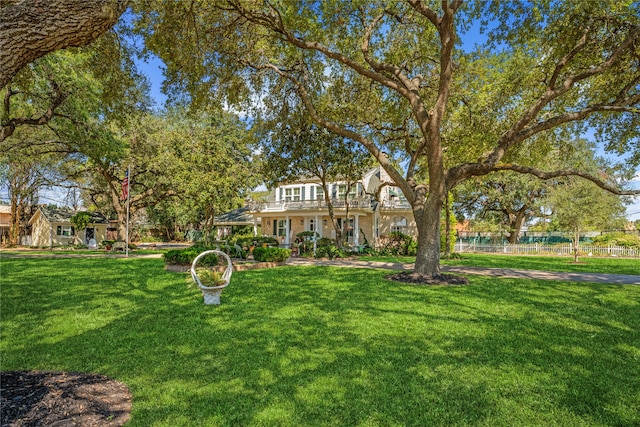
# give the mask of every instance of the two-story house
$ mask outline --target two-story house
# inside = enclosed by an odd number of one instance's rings
[[[409,204],[398,188],[394,186],[387,173],[382,168],[378,167],[367,172],[358,182],[351,186],[345,204],[346,183],[338,181],[328,184],[329,194],[339,226],[344,229],[344,221],[348,221],[346,239],[350,245],[356,246],[363,245],[366,239],[370,245],[375,245],[378,238],[393,232],[401,232],[416,236],[417,232],[413,215]],[[294,242],[298,233],[305,231],[316,231],[320,237],[336,238],[336,232],[328,214],[326,196],[318,178],[302,178],[294,182],[284,183],[272,189],[266,202],[256,205],[253,209],[253,214],[261,223],[263,234],[275,236],[283,245],[288,246]]]

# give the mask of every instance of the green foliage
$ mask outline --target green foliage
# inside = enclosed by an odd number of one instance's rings
[[[592,243],[596,245],[608,245],[637,248],[640,248],[640,236],[636,235],[628,234],[620,232],[615,233],[607,233],[596,237],[592,239]]]
[[[315,256],[318,258],[330,258],[328,259],[344,258],[348,256],[348,255],[345,249],[337,246],[335,240],[327,238],[322,238],[317,241],[316,248],[316,252]]]
[[[260,246],[255,248],[253,252],[254,260],[262,262],[285,262],[289,258],[291,254],[291,250],[285,248],[271,247],[267,247],[265,248]]]
[[[296,240],[299,250],[299,254],[302,256],[313,256],[314,243],[313,239],[317,239],[320,235],[314,231],[304,231],[296,234],[297,239]]]
[[[137,30],[145,36],[147,47],[167,63],[168,89],[176,99],[188,99],[198,105],[209,105],[221,100],[258,118],[254,123],[269,123],[265,136],[274,135],[273,145],[281,144],[273,160],[284,163],[295,161],[295,146],[302,145],[304,154],[316,152],[315,138],[306,138],[305,131],[314,126],[335,134],[342,145],[356,140],[377,158],[410,201],[419,207],[424,199],[430,216],[419,215],[420,222],[439,215],[445,192],[468,179],[502,169],[539,172],[540,159],[554,148],[564,155],[566,141],[590,128],[601,145],[618,154],[631,152],[629,163],[638,164],[637,81],[637,66],[637,29],[640,22],[637,2],[603,1],[556,2],[478,1],[460,6],[459,2],[360,2],[335,0],[320,2],[232,2],[194,9],[189,2],[140,2],[135,5]],[[439,250],[439,236],[429,236],[429,257],[420,257],[416,270],[434,269]],[[309,142],[314,149],[308,150],[298,140]],[[316,125],[306,126],[309,117]]]
[[[199,242],[203,241],[204,237],[204,233],[202,231],[193,229],[189,229],[185,234],[185,240],[193,242]]]
[[[296,233],[296,237],[300,238],[305,239],[316,237],[319,237],[319,234],[317,232],[313,231],[304,231],[297,234]]]
[[[260,236],[246,235],[244,236],[233,236],[227,241],[231,244],[238,244],[244,248],[248,248],[251,246],[256,246],[254,247],[262,246],[265,244],[269,246],[277,246],[280,244],[276,238],[269,236]]]
[[[83,212],[79,212],[74,215],[70,218],[70,222],[75,225],[78,230],[83,230],[87,227],[91,220],[91,216],[88,212],[84,211]]]
[[[393,255],[398,256],[415,256],[417,252],[417,243],[413,237],[402,233],[397,232],[395,233],[391,233],[387,236],[383,236],[380,240],[381,244],[381,248],[379,250],[379,254],[385,256]]]
[[[209,269],[205,268],[197,268],[196,271],[197,275],[200,280],[202,285],[206,287],[210,287],[221,286],[225,284],[225,280],[222,277],[222,273],[216,270]]]
[[[202,246],[194,246],[184,249],[172,249],[163,254],[163,257],[165,264],[187,265],[191,265],[196,257],[203,252],[210,249]],[[218,257],[214,254],[209,254],[198,260],[198,265],[207,266],[213,266],[218,265]]]

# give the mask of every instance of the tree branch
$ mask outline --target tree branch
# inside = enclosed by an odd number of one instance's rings
[[[34,126],[47,124],[53,117],[57,108],[63,103],[70,93],[63,91],[56,81],[50,80],[50,84],[53,90],[53,92],[50,103],[45,112],[37,118],[21,117],[11,118],[0,126],[0,143],[12,135],[17,127],[25,125],[29,125]],[[10,109],[10,98],[9,93],[17,93],[11,91],[9,87],[6,97],[5,95],[5,110],[7,113]]]
[[[296,86],[298,93],[304,104],[310,116],[315,123],[338,135],[345,137],[362,144],[388,173],[397,185],[401,186],[407,197],[413,196],[414,192],[394,167],[385,153],[380,150],[373,142],[362,135],[356,132],[329,121],[319,115],[314,105],[308,92],[303,84],[293,76],[283,71],[272,64],[265,64],[264,67],[272,70],[282,77],[290,81]]]
[[[66,0],[62,1],[42,0],[23,0],[0,8],[0,39],[2,43],[0,50],[0,88],[4,87],[23,67],[50,52],[67,47],[76,47],[86,45],[113,27],[128,5],[128,0]]]
[[[597,185],[599,187],[611,193],[618,195],[640,195],[640,190],[621,190],[616,186],[604,180],[582,171],[571,169],[566,169],[549,172],[542,171],[534,168],[511,164],[501,164],[494,167],[494,171],[513,171],[519,173],[532,175],[543,180],[547,180],[560,177],[573,176],[577,176],[590,181]]]
[[[546,127],[542,124],[538,124],[523,132],[526,126],[534,120],[543,108],[553,101],[571,90],[578,82],[600,74],[611,68],[624,51],[640,37],[640,26],[634,28],[610,56],[599,65],[577,74],[568,77],[557,87],[548,87],[543,93],[500,138],[496,147],[490,152],[485,155],[485,162],[489,165],[495,165],[500,161],[508,149],[528,136],[550,127]],[[577,113],[569,113],[562,116],[565,120],[558,123],[579,120],[594,111],[604,111],[607,107],[603,104],[587,108]],[[573,54],[568,54],[563,58],[572,58]],[[543,123],[551,125],[550,120]],[[555,70],[561,67],[559,63]],[[536,132],[535,129],[541,129]]]

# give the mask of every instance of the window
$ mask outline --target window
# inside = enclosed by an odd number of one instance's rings
[[[315,220],[313,219],[309,219],[308,222],[308,231],[315,231]]]
[[[301,191],[300,187],[296,187],[294,188],[285,188],[285,201],[287,202],[296,201],[300,201],[301,199],[300,194],[301,196]]]
[[[339,184],[338,187],[338,196],[336,197],[344,199],[345,194],[347,191],[347,184]],[[349,189],[348,198],[354,198],[356,197],[357,189],[357,184],[352,184]]]
[[[395,217],[392,222],[391,227],[391,232],[396,233],[401,233],[406,234],[407,232],[407,219],[404,217]]]
[[[319,186],[316,188],[317,200],[319,201],[323,201],[325,195],[323,187]]]
[[[346,237],[350,237],[349,238],[353,237],[354,220],[353,218],[349,218],[347,225],[346,233]],[[337,218],[338,227],[344,232],[343,225],[343,218]]]
[[[277,221],[277,235],[280,236],[286,236],[286,232],[287,220],[285,219],[281,219]]]
[[[59,225],[58,225],[56,230],[56,234],[59,236],[74,236],[75,234],[75,230],[73,226]]]

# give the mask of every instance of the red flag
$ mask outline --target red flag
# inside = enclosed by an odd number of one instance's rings
[[[122,183],[122,191],[120,199],[125,201],[128,197],[129,193],[129,172],[127,169],[125,176],[125,177]]]

